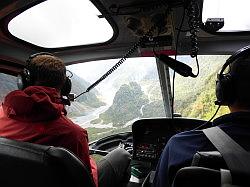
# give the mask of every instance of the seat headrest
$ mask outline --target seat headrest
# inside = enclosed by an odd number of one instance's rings
[[[179,170],[176,175],[172,186],[175,187],[212,187],[210,186],[216,187],[220,187],[221,181],[221,176],[220,171],[215,170],[207,168],[199,167],[186,167]]]
[[[66,149],[49,146],[39,145],[30,143],[11,140],[4,138],[0,138],[0,168],[1,184],[7,187],[10,186],[40,186],[38,187],[67,186],[91,187],[95,185],[94,184],[89,170],[79,159]]]
[[[223,158],[219,152],[217,151],[211,151],[207,152],[197,152],[193,157],[192,164],[190,165],[195,166],[206,167],[208,168],[220,170],[218,169],[222,168],[227,169],[227,166]]]

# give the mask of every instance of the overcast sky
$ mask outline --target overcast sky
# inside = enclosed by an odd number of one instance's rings
[[[250,4],[250,0],[204,0],[202,20],[203,20],[204,23],[208,18],[224,18],[224,23],[225,21],[224,27],[220,30],[223,31],[241,31],[250,30],[250,19],[248,15]]]
[[[40,46],[47,47],[59,47],[80,45],[104,42],[112,38],[113,34],[113,30],[107,21],[103,18],[97,18],[100,13],[93,5],[89,0],[49,0],[35,6],[19,15],[11,21],[9,25],[9,29],[12,34],[29,42]]]

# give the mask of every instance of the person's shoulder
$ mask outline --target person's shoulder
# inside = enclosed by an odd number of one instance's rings
[[[181,132],[173,136],[174,139],[183,139],[196,137],[203,136],[203,134],[202,130],[191,130],[187,131]]]
[[[6,104],[7,100],[9,102],[11,100],[13,100],[13,98],[17,97],[17,98],[21,96],[23,97],[25,94],[23,91],[24,90],[14,90],[8,93],[7,94],[4,98],[3,104]]]
[[[171,146],[176,146],[178,144],[192,144],[199,143],[203,141],[205,141],[206,138],[203,132],[204,131],[198,130],[192,130],[183,132],[177,134],[172,137],[171,138],[168,142],[168,145]]]
[[[88,136],[87,131],[87,130],[83,128],[77,124],[76,124],[67,117],[62,115],[58,121],[57,125],[60,130],[63,134],[64,131],[66,135],[67,134],[75,137],[76,138],[82,137],[86,137]]]

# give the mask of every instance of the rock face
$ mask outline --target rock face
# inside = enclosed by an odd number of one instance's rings
[[[109,109],[100,115],[100,119],[102,120],[104,124],[113,123],[114,126],[119,126],[123,125],[127,122],[141,115],[140,108],[141,110],[142,106],[148,103],[148,99],[147,97],[142,90],[139,84],[135,82],[130,82],[129,84],[125,84],[121,86],[119,90],[116,93],[114,98],[113,103]]]
[[[0,74],[0,102],[2,103],[3,100],[6,95],[7,94],[11,91],[16,90],[17,88],[16,77],[14,76],[9,75],[1,73]]]

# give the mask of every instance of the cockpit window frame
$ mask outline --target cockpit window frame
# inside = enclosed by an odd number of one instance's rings
[[[0,19],[2,30],[5,35],[12,40],[36,50],[41,51],[50,51],[50,52],[54,51],[71,50],[69,49],[85,48],[103,46],[107,45],[113,42],[118,36],[119,30],[118,32],[118,27],[113,19],[108,13],[102,4],[99,0],[93,0],[91,1],[93,4],[105,18],[113,29],[113,36],[107,41],[99,43],[90,44],[74,46],[59,47],[53,48],[49,48],[38,46],[36,45],[16,37],[10,33],[8,29],[8,25],[11,20],[17,16],[30,8],[31,8],[47,0],[37,0],[27,3],[21,2],[26,5],[22,7],[19,7],[13,12],[4,17],[5,18]]]
[[[199,21],[200,23],[200,28],[204,31],[210,34],[216,35],[220,36],[218,35],[228,36],[230,35],[234,36],[238,35],[239,36],[249,36],[250,34],[250,30],[248,31],[244,31],[228,32],[212,32],[208,30],[204,27],[204,22],[203,24],[202,18],[203,8],[204,0],[198,0],[198,3],[200,11]]]

